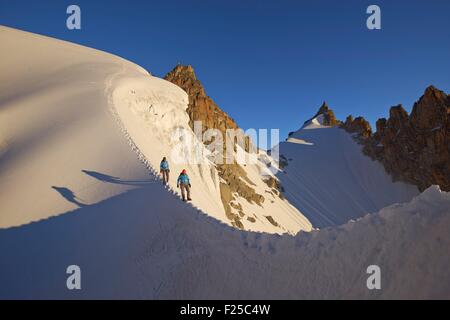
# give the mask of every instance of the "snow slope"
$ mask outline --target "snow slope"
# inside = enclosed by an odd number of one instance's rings
[[[354,298],[361,299],[384,298],[450,298],[450,233],[450,193],[440,192],[437,187],[432,187],[407,204],[397,204],[343,226],[308,232],[301,232],[294,237],[238,231],[183,204],[159,184],[151,184],[58,217],[20,227],[0,231],[0,284],[0,299],[23,298],[55,298],[68,299],[81,298],[198,299]],[[81,291],[66,290],[66,267],[74,264],[81,267]],[[376,264],[381,268],[381,290],[367,290],[367,266]],[[148,201],[153,203],[150,215]]]
[[[176,178],[181,169],[186,168],[191,178],[193,205],[217,219],[228,223],[220,196],[219,179],[215,166],[203,156],[201,162],[189,164],[190,156],[197,151],[202,154],[207,151],[194,135],[188,124],[189,120],[186,110],[188,102],[187,94],[178,87],[164,80],[154,77],[137,65],[115,56],[100,51],[45,37],[0,26],[0,42],[5,49],[1,51],[0,72],[0,228],[19,225],[57,215],[79,207],[93,204],[145,184],[160,183],[152,173],[158,172],[160,159],[167,155],[171,164],[171,176],[168,191],[177,193]],[[269,201],[265,208],[257,206],[253,211],[260,216],[256,223],[245,225],[247,229],[277,233],[288,232],[294,234],[301,230],[311,230],[311,224],[287,201],[274,197],[274,202]],[[271,210],[271,214],[281,226],[273,226],[263,215],[266,209]],[[177,147],[188,156],[180,161],[175,161]]]
[[[94,203],[142,185],[154,182],[146,168],[131,150],[113,118],[105,92],[105,84],[110,75],[118,72],[125,66],[142,74],[147,73],[139,67],[119,58],[105,53],[57,40],[0,26],[0,107],[0,145],[0,228],[15,226],[45,218]]]
[[[219,185],[220,179],[214,164],[207,159],[207,150],[194,134],[189,125],[189,117],[185,111],[188,104],[187,94],[180,88],[162,79],[131,73],[125,68],[121,75],[117,75],[118,79],[113,81],[112,102],[128,137],[141,157],[146,159],[152,168],[158,168],[162,157],[167,155],[171,166],[171,176],[169,184],[171,190],[176,191],[176,181],[178,173],[183,169],[187,169],[192,185],[191,192],[194,206],[214,217],[226,223],[231,221],[226,217],[221,198]],[[311,231],[311,225],[307,219],[290,204],[276,195],[266,193],[267,186],[260,176],[265,164],[257,163],[243,167],[252,183],[250,187],[267,199],[262,206],[251,203],[235,194],[236,202],[242,205],[246,212],[251,212],[256,221],[251,223],[245,219],[241,220],[245,230],[295,234],[300,230]],[[264,216],[272,216],[278,225],[272,225]],[[196,154],[202,155],[197,159]]]
[[[284,187],[286,198],[303,213],[316,228],[343,224],[348,221],[379,210],[386,206],[396,203],[407,202],[419,193],[418,189],[414,186],[399,182],[393,183],[390,176],[386,173],[382,165],[363,154],[360,146],[353,140],[351,135],[339,128],[323,126],[320,115],[306,123],[301,129],[291,135],[286,141],[279,144],[279,153],[284,156],[288,164],[277,176]]]

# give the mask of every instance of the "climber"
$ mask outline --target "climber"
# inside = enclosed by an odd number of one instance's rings
[[[178,178],[177,183],[177,188],[180,187],[181,187],[182,200],[186,202],[186,198],[185,193],[187,194],[187,201],[191,201],[192,200],[190,196],[190,190],[191,186],[190,181],[185,169],[183,169]]]
[[[169,174],[170,170],[169,169],[169,164],[165,157],[164,156],[160,164],[160,172],[162,175],[163,180],[163,184],[167,184],[169,180]]]

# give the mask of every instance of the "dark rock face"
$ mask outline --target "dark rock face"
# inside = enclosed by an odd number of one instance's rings
[[[367,121],[362,117],[358,117],[354,119],[351,115],[349,115],[344,123],[340,125],[340,127],[351,133],[356,133],[358,137],[367,138],[371,136],[372,132],[371,127],[368,121]]]
[[[401,105],[391,107],[388,119],[381,118],[376,123],[376,132],[372,135],[366,120],[358,120],[357,125],[351,117],[342,127],[349,132],[358,132],[358,141],[364,145],[363,151],[372,158],[380,161],[395,180],[402,180],[417,185],[421,192],[431,185],[439,185],[443,191],[450,191],[450,96],[432,86],[426,89],[424,94],[414,105],[410,116]]]
[[[189,126],[194,130],[194,121],[202,121],[203,132],[209,129],[217,129],[221,131],[225,140],[227,129],[240,129],[235,121],[219,108],[213,100],[207,96],[205,91],[201,83],[197,78],[192,66],[178,65],[163,78],[181,87],[188,94],[189,100],[187,111],[190,118]],[[252,184],[243,168],[236,162],[231,164],[219,164],[216,166],[220,177],[226,181],[226,183],[220,183],[221,196],[225,211],[233,226],[243,229],[243,225],[241,221],[246,215],[241,208],[235,208],[231,204],[234,199],[233,193],[237,193],[251,203],[255,203],[260,205],[264,202],[265,198],[248,185]],[[250,138],[244,137],[244,146],[242,146],[246,151],[250,151]],[[224,147],[223,154],[226,155],[226,145],[224,142]],[[239,212],[234,214],[232,208],[236,209]],[[255,218],[251,218],[250,221]]]

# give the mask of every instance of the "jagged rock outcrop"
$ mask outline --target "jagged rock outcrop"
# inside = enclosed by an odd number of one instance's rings
[[[340,121],[337,120],[334,113],[332,109],[330,109],[327,103],[323,101],[323,103],[316,114],[312,117],[315,118],[319,116],[319,115],[323,115],[323,120],[322,124],[326,126],[334,126],[340,124]]]
[[[358,133],[358,141],[364,145],[363,152],[382,163],[387,171],[393,176],[394,180],[400,180],[415,184],[422,191],[432,185],[439,185],[443,191],[450,191],[450,96],[430,85],[426,90],[424,94],[414,105],[410,116],[400,104],[390,108],[389,119],[380,118],[376,123],[376,131],[372,136],[368,122],[362,119],[357,121],[349,118],[342,126],[346,131]]]
[[[344,123],[340,124],[341,128],[343,128],[347,131],[351,133],[356,133],[358,137],[367,138],[371,136],[372,132],[371,126],[370,126],[369,122],[362,117],[361,116],[354,119],[350,114],[346,119]]]
[[[240,129],[235,121],[226,113],[221,110],[216,104],[206,93],[201,83],[197,78],[192,66],[178,65],[163,78],[181,87],[188,94],[189,102],[187,112],[190,118],[189,124],[194,131],[194,121],[201,121],[202,125],[202,133],[211,128],[220,130],[225,140],[227,129]],[[265,198],[259,194],[251,187],[252,183],[248,178],[244,169],[236,162],[231,164],[216,164],[219,175],[225,182],[220,182],[220,188],[222,201],[227,217],[235,227],[244,228],[241,220],[246,216],[242,209],[233,207],[234,193],[246,199],[248,202],[260,205],[264,202]],[[243,149],[250,151],[250,138],[245,136]],[[224,143],[223,155],[227,155],[226,144]],[[232,213],[237,210],[239,213]],[[248,221],[253,221],[251,217]]]
[[[226,113],[222,111],[210,97],[206,95],[206,93],[201,83],[196,76],[193,67],[189,65],[178,65],[163,78],[173,83],[185,90],[189,97],[189,104],[186,111],[190,118],[190,125],[192,129],[194,125],[194,121],[201,121],[203,126],[203,132],[210,128],[218,129],[225,135],[227,129],[237,129],[239,128],[235,121]]]

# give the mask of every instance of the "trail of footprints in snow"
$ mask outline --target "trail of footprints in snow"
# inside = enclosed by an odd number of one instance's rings
[[[220,221],[211,218],[204,221],[216,225],[218,224],[225,227],[233,232],[241,232],[242,236],[242,245],[246,248],[262,251],[266,248],[270,254],[276,253],[275,245],[272,241],[279,237],[271,235],[270,239],[266,239],[269,241],[262,241],[267,237],[259,232],[253,232],[238,230]],[[124,135],[131,149],[137,154],[138,158],[146,167],[151,173],[155,179],[160,180],[156,169],[152,166],[143,153],[137,146],[126,129],[116,109],[112,97],[111,86],[114,78],[124,71],[124,66],[118,74],[112,76],[112,78],[108,80],[108,84],[106,90],[111,113],[119,128]],[[142,265],[149,255],[149,252],[145,252],[143,256],[137,257],[135,261],[136,265]],[[188,204],[195,209],[199,214],[196,219],[207,217],[210,217],[199,208],[191,203]],[[164,187],[173,194],[177,196],[177,192],[169,186]],[[252,242],[250,243],[248,235],[252,235]],[[135,90],[133,94],[137,94]],[[264,244],[261,242],[267,242]]]
[[[141,150],[137,147],[132,138],[126,129],[116,109],[112,98],[112,94],[111,89],[112,83],[115,77],[124,72],[125,68],[123,66],[121,71],[115,75],[113,75],[111,79],[108,79],[107,84],[106,92],[109,106],[114,119],[118,125],[120,130],[124,135],[129,145],[133,151],[137,154],[138,158],[146,167],[151,173],[155,179],[161,180],[156,169],[154,169]],[[208,215],[199,208],[191,203],[189,205],[197,210],[197,212],[203,215]],[[173,194],[178,195],[176,191],[169,186],[164,187]],[[220,222],[220,223],[225,225],[224,223]],[[136,92],[135,90],[132,91]]]

